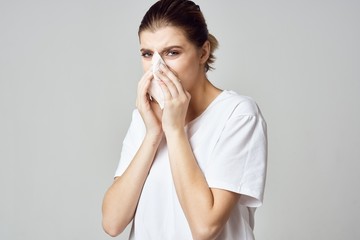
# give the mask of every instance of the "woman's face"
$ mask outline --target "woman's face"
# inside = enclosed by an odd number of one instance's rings
[[[156,50],[159,53],[166,64],[179,79],[187,90],[190,91],[201,75],[204,74],[204,64],[201,55],[201,50],[188,40],[180,28],[174,27],[163,27],[154,32],[146,30],[140,33],[140,44],[142,59],[143,70],[146,71],[151,67],[151,62],[153,54]]]

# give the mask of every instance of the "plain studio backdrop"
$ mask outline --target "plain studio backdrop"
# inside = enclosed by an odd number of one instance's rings
[[[134,108],[137,83],[142,75],[137,29],[143,15],[154,1],[76,0],[52,1],[0,0],[0,239],[5,240],[50,240],[111,239],[103,231],[101,225],[101,207],[103,195],[111,183],[120,156],[121,146]],[[351,240],[360,239],[360,194],[358,186],[360,179],[360,1],[338,0],[211,1],[199,0],[210,30],[220,41],[214,72],[209,73],[210,80],[222,89],[229,89],[254,98],[258,103],[268,123],[269,145],[269,162],[264,205],[257,210],[255,232],[258,240]],[[126,239],[128,230],[116,239]]]

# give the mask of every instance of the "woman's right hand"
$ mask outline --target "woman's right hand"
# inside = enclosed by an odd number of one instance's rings
[[[142,77],[138,84],[136,106],[141,115],[143,120],[146,127],[147,134],[149,134],[153,136],[162,137],[163,133],[161,122],[162,115],[162,111],[159,105],[155,101],[151,101],[149,96],[148,91],[150,84],[153,79],[152,69],[150,68]]]
[[[103,216],[102,222],[104,230],[111,236],[116,236],[124,230],[133,219],[137,208],[137,204],[141,195],[142,190],[154,160],[159,145],[163,137],[163,133],[161,125],[161,120],[162,112],[159,106],[155,101],[151,101],[147,92],[153,77],[151,69],[145,73],[138,84],[136,103],[137,108],[143,120],[146,127],[146,134],[139,148],[125,171],[118,177],[107,191],[104,197],[102,210]]]

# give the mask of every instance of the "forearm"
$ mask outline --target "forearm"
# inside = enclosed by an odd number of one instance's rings
[[[122,176],[116,178],[111,186],[106,193],[104,198],[102,211],[103,213],[103,226],[105,231],[112,236],[116,236],[122,232],[133,218],[140,195],[153,161],[155,155],[160,142],[162,138],[146,136],[134,158],[127,169]]]
[[[210,189],[202,172],[197,163],[186,135],[185,131],[177,131],[167,135],[167,141],[171,167],[174,183],[179,200],[185,214],[194,237],[207,235],[210,239],[219,233],[219,228],[222,224],[223,219],[220,219],[216,209],[214,196],[211,189]]]

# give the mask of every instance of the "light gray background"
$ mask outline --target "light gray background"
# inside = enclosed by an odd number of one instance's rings
[[[154,1],[74,0],[58,1],[20,0],[8,1],[0,0],[0,112],[0,240],[77,239],[111,239],[101,230],[101,204],[103,195],[110,184],[120,155],[121,144],[130,120],[131,111],[134,107],[137,82],[142,74],[137,34],[137,28],[145,11]],[[210,31],[220,40],[220,48],[217,52],[216,71],[209,74],[210,79],[219,87],[252,96],[259,104],[268,123],[269,143],[269,164],[264,206],[257,210],[255,231],[258,240],[336,240],[360,238],[359,166],[360,154],[360,1],[336,0],[212,1],[198,0],[207,19]],[[116,239],[126,239],[127,232]]]

